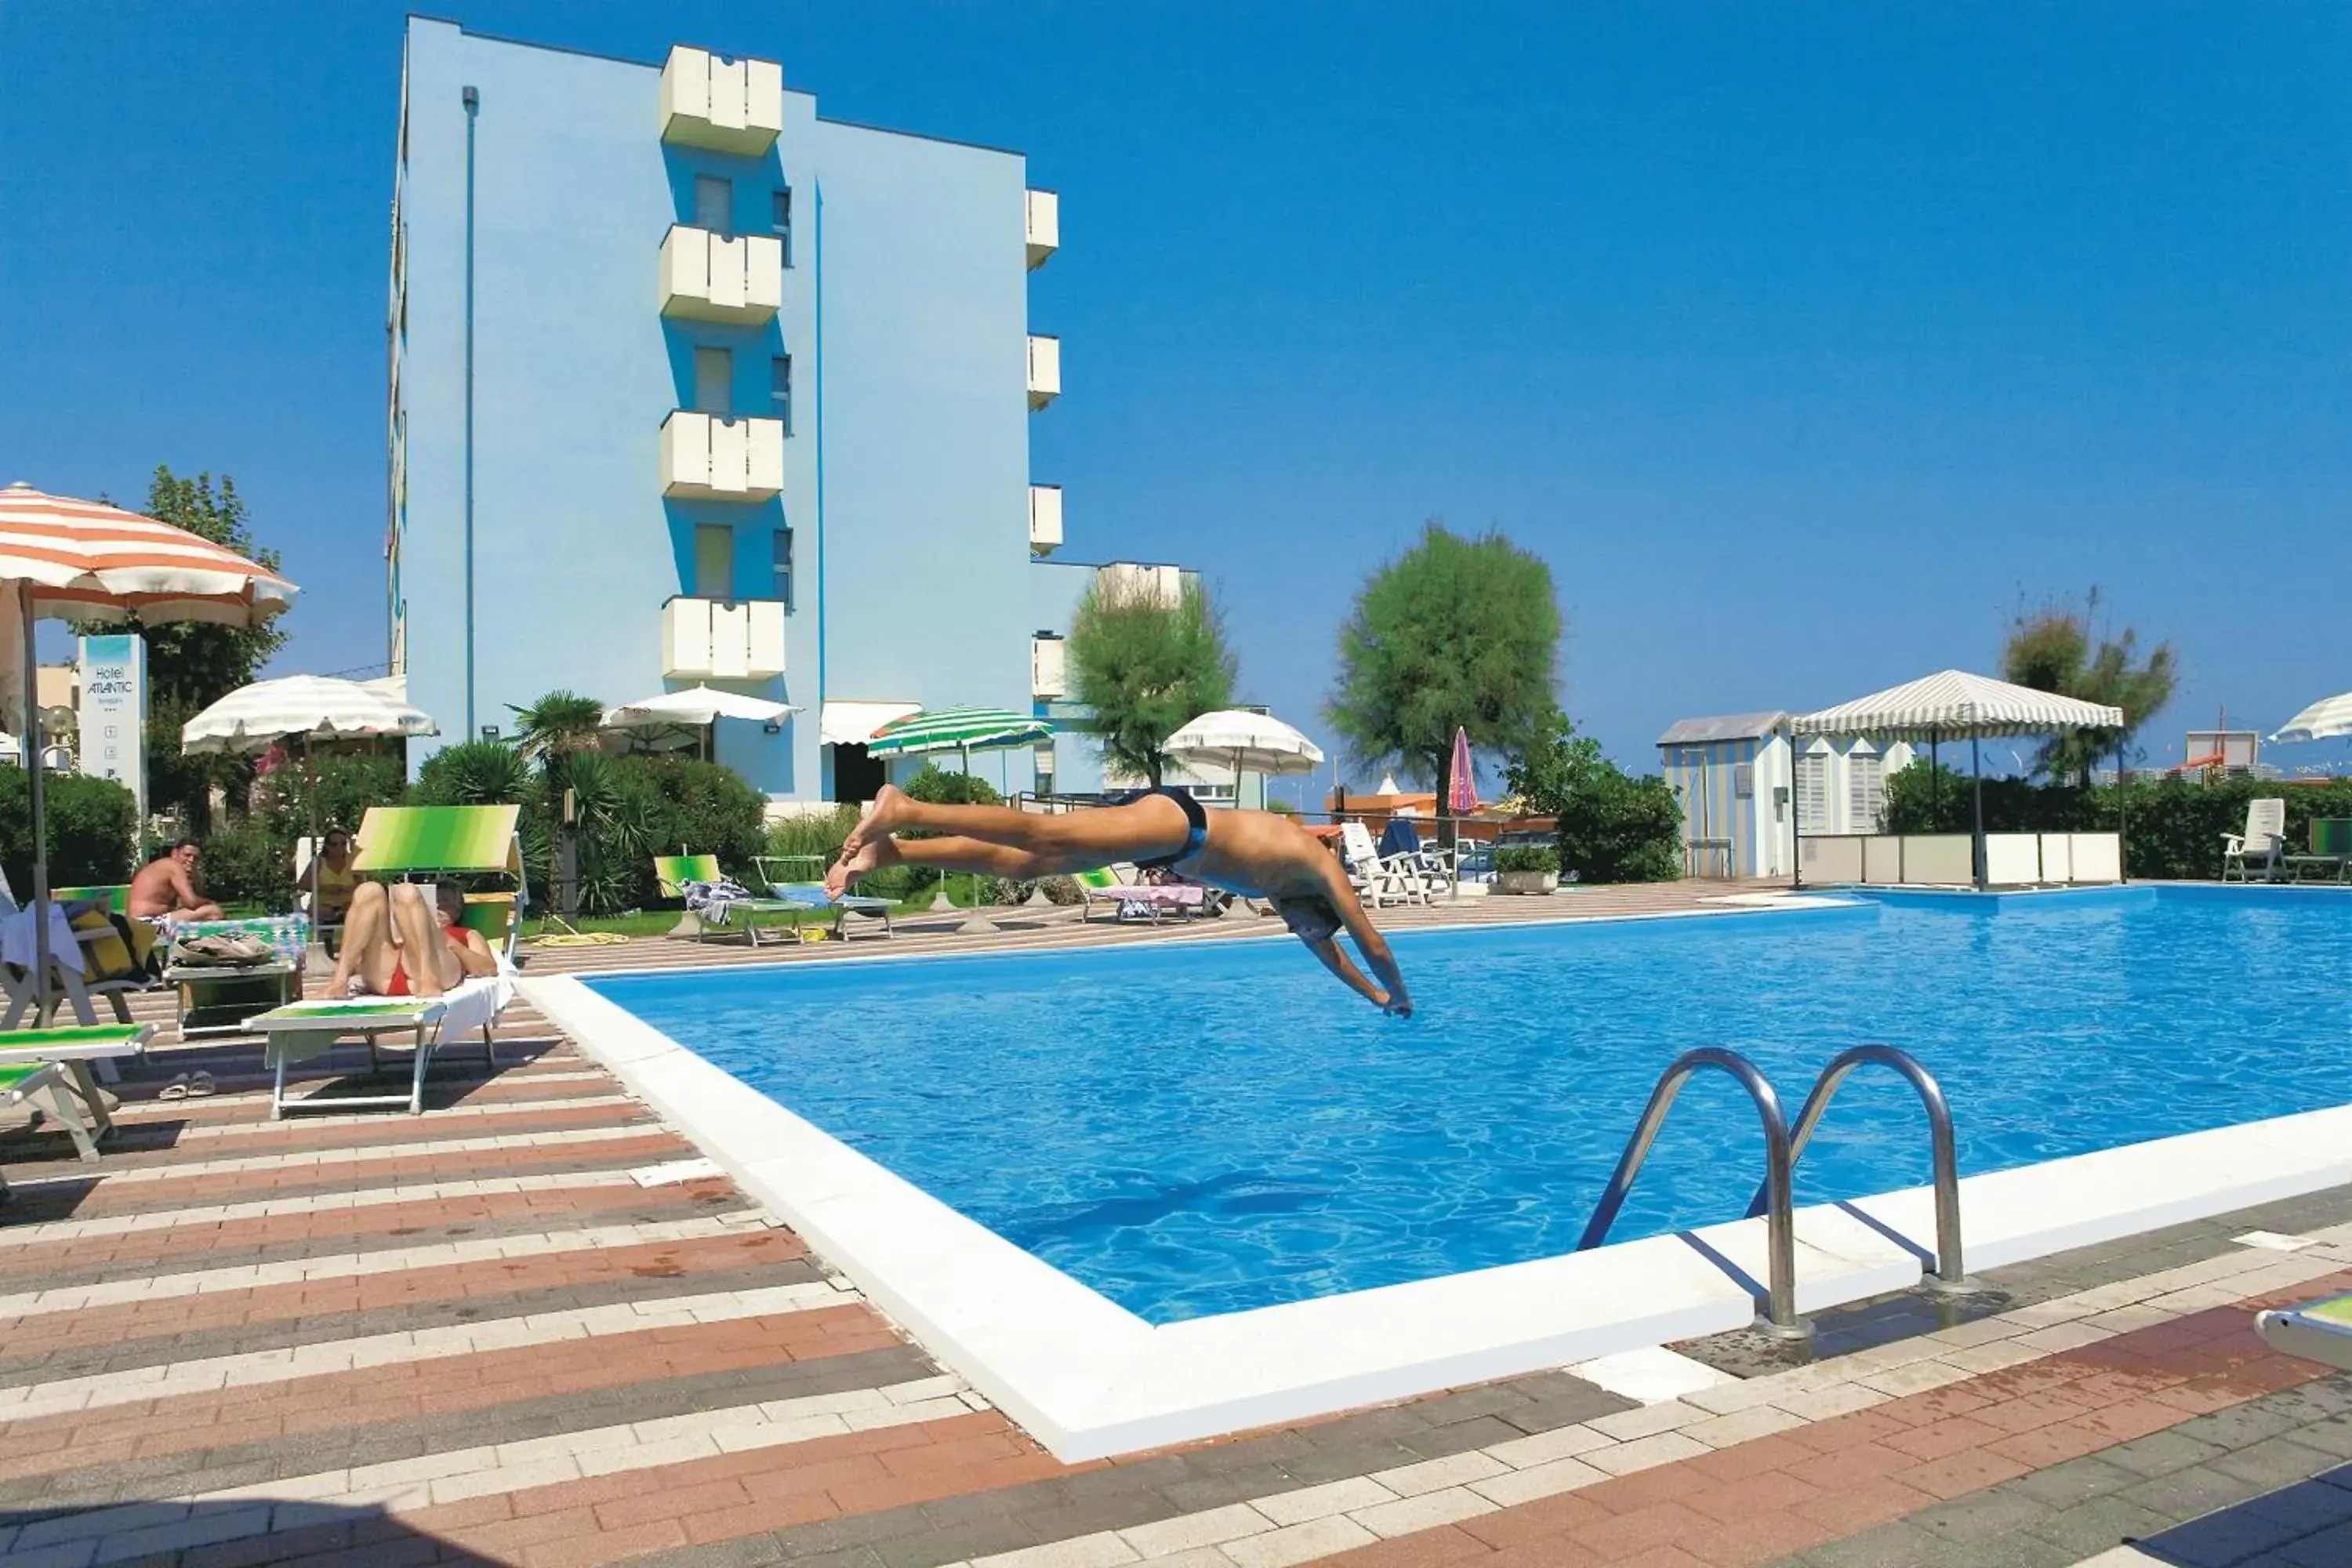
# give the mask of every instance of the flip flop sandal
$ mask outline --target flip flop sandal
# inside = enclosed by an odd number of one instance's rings
[[[212,1096],[217,1092],[217,1087],[210,1072],[199,1069],[192,1075],[187,1092],[192,1099]]]
[[[181,1100],[188,1098],[191,1092],[191,1080],[188,1074],[183,1073],[178,1075],[159,1090],[156,1098],[160,1100]]]

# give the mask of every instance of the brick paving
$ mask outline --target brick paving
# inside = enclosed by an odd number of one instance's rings
[[[124,1080],[122,1129],[90,1167],[50,1131],[0,1131],[0,1161],[18,1196],[0,1218],[0,1554],[12,1563],[659,1564],[819,1563],[844,1568],[1074,1568],[1148,1562],[1177,1568],[1274,1568],[1302,1562],[1830,1568],[1921,1563],[2352,1565],[2352,1380],[2267,1352],[2249,1329],[2255,1310],[2352,1287],[2352,1189],[2340,1189],[1984,1275],[1979,1294],[1955,1301],[1906,1296],[1825,1314],[1814,1360],[1795,1365],[1737,1334],[1677,1348],[1726,1376],[1681,1398],[1642,1405],[1569,1369],[1163,1452],[1068,1467],[1055,1460],[721,1178],[640,1184],[632,1173],[690,1156],[690,1146],[523,1006],[501,1023],[501,1067],[456,1059],[435,1068],[423,1118],[373,1111],[270,1122],[253,1042],[162,1050]],[[531,972],[970,950],[953,917],[881,942],[761,949],[658,943],[541,951]],[[1382,914],[1389,925],[1685,909],[1719,889],[1661,889]],[[1274,924],[1232,921],[1150,931],[1027,910],[1003,911],[992,945],[1200,940]],[[347,1048],[307,1089],[324,1097],[366,1089],[364,1052]],[[155,1100],[169,1076],[204,1066],[223,1088],[206,1100]]]

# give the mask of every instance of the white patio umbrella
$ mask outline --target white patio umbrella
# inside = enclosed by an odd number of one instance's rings
[[[2352,735],[2352,691],[2314,703],[2299,712],[2270,738],[2274,742],[2298,742]]]
[[[1162,749],[1171,759],[1190,765],[1231,766],[1235,778],[1235,804],[1239,804],[1241,773],[1251,770],[1270,776],[1310,774],[1325,759],[1320,749],[1296,729],[1268,715],[1228,709],[1202,714],[1187,722],[1165,740]]]
[[[261,752],[279,742],[299,737],[302,742],[306,771],[313,786],[310,791],[311,838],[318,839],[320,827],[313,743],[319,740],[368,739],[436,735],[438,727],[428,714],[388,697],[372,684],[328,677],[292,676],[252,683],[227,694],[183,725],[183,753]]]
[[[776,722],[803,710],[791,705],[699,685],[688,689],[609,708],[604,713],[602,724],[605,730],[680,728],[698,731],[705,756],[709,752],[709,731],[721,718],[763,723]]]
[[[326,740],[437,735],[437,726],[429,715],[403,702],[394,701],[365,683],[325,677],[293,676],[256,682],[233,691],[191,719],[183,726],[183,751],[187,753],[260,751],[283,739]]]
[[[287,608],[298,590],[259,564],[180,528],[102,504],[47,494],[21,482],[0,489],[0,589],[14,588],[2,598],[17,625],[2,628],[21,660],[22,709],[28,755],[41,751],[35,629],[37,618],[134,620],[143,625],[198,622],[240,626],[257,625]],[[31,908],[36,927],[35,1018],[46,1022],[51,981],[43,768],[27,770],[34,857]]]
[[[2123,710],[2009,683],[1959,670],[1947,670],[1828,709],[1796,717],[1790,725],[1792,735],[1863,735],[1938,743],[1943,738],[1969,738],[1975,784],[1973,865],[1978,886],[1983,886],[1984,875],[1980,742],[1989,737],[2051,734],[2079,730],[2121,730],[2126,722]],[[1791,801],[1791,833],[1798,818]]]

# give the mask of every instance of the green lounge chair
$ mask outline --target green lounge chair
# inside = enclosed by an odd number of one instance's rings
[[[494,1021],[515,994],[514,958],[526,889],[517,825],[519,807],[509,805],[370,808],[360,826],[353,865],[362,874],[403,879],[446,876],[511,878],[512,890],[468,891],[463,924],[480,932],[501,962],[498,974],[470,978],[441,997],[320,998],[278,1007],[248,1020],[248,1027],[265,1037],[265,1065],[273,1072],[272,1119],[281,1119],[289,1110],[400,1107],[420,1115],[423,1086],[434,1052],[478,1033],[489,1065],[496,1070]],[[338,1039],[356,1035],[367,1044],[371,1070],[382,1071],[381,1037],[410,1036],[412,1084],[406,1095],[287,1098],[289,1066],[325,1055]]]
[[[868,921],[878,921],[883,937],[893,936],[892,903],[889,900],[846,893],[833,895],[824,886],[824,858],[816,856],[754,857],[754,866],[772,897],[815,912],[832,912],[831,932],[837,938],[847,939],[846,918],[853,915]]]
[[[1174,913],[1178,918],[1197,917],[1207,913],[1207,889],[1197,884],[1141,884],[1128,879],[1125,874],[1133,868],[1123,865],[1074,874],[1082,896],[1081,924],[1090,921],[1092,910],[1100,902],[1112,906],[1115,919],[1147,919],[1158,925],[1164,913]]]
[[[106,1102],[93,1074],[93,1066],[142,1054],[154,1030],[144,1025],[95,1025],[0,1031],[0,1085],[9,1104],[40,1096],[42,1107],[68,1130],[82,1160],[92,1163],[100,1157],[97,1142],[114,1129]]]
[[[2352,818],[2315,817],[2310,823],[2310,852],[2284,857],[2290,879],[2300,880],[2307,868],[2332,874],[2338,882],[2352,875]]]
[[[740,928],[752,947],[758,947],[762,921],[773,925],[781,917],[797,931],[799,918],[810,907],[773,898],[730,900],[725,906],[725,921],[707,920],[692,908],[683,911],[679,924],[668,934],[699,940],[713,933],[726,935]],[[685,899],[688,884],[715,885],[726,879],[715,854],[655,857],[653,864],[660,893],[664,898]]]
[[[2315,1301],[2294,1309],[2266,1310],[2257,1315],[2255,1328],[2260,1337],[2273,1350],[2341,1370],[2352,1370],[2352,1294]]]

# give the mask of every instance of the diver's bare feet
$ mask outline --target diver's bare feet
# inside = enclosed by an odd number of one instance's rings
[[[860,847],[854,854],[846,852],[827,872],[824,884],[830,896],[838,898],[856,878],[879,868],[899,862],[896,844],[892,838],[884,836],[873,838]]]
[[[842,852],[842,861],[845,864],[858,856],[871,842],[887,837],[902,823],[911,801],[898,786],[884,784],[845,840]]]

